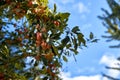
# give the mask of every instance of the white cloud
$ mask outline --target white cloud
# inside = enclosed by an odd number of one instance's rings
[[[73,0],[60,0],[63,4],[72,3],[75,1]]]
[[[77,3],[74,7],[76,10],[77,8],[80,14],[86,13],[89,13],[90,11],[86,5],[85,7],[85,4],[81,2]]]
[[[62,72],[61,73],[61,78],[63,78],[63,80],[110,80],[108,78],[104,77],[100,74],[93,75],[87,76],[80,76],[82,75],[79,76],[71,77],[71,73],[67,72],[68,73]],[[120,66],[116,65],[116,63],[120,63],[119,61],[117,61],[115,56],[109,55],[105,55],[101,57],[103,58],[100,59],[100,64],[103,64],[107,66],[115,67],[119,67]],[[105,74],[109,75],[116,78],[120,76],[120,72],[116,70],[117,71],[109,69],[108,69],[106,73]],[[92,68],[91,70],[93,70]],[[81,71],[80,70],[80,72],[81,72]]]
[[[72,75],[69,73],[63,73],[62,71],[61,75],[62,79],[65,80],[102,80],[102,76],[100,75],[87,76],[81,76],[71,77],[73,78],[69,77]]]
[[[92,73],[96,72],[96,71],[95,67],[83,67],[85,68],[81,68],[77,69],[76,73],[86,73],[87,72]]]
[[[102,57],[100,61],[101,64],[103,64],[111,66],[116,66],[112,63],[114,63],[118,62],[114,56],[110,55],[106,55],[102,56]]]
[[[90,27],[91,29],[92,25],[91,23],[87,23],[83,25],[82,26],[82,30],[84,31],[85,30],[89,30]]]
[[[110,67],[118,67],[120,66],[115,64],[120,63],[117,59],[116,61],[116,57],[108,55],[105,55],[101,58],[100,63],[101,64],[103,64]],[[109,69],[107,73],[105,74],[110,75],[111,75],[111,76],[116,78],[120,76],[120,72],[117,70]]]

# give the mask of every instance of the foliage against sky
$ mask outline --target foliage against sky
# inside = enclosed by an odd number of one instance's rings
[[[15,80],[20,79],[24,80],[33,79],[41,79],[45,80],[48,79],[52,80],[56,80],[60,79],[59,73],[60,71],[59,70],[62,66],[62,61],[68,62],[66,61],[68,61],[67,57],[72,55],[73,56],[77,55],[78,53],[77,49],[83,46],[86,46],[86,39],[85,41],[84,36],[80,31],[80,30],[78,26],[73,27],[73,29],[69,29],[67,22],[69,18],[70,13],[65,12],[67,13],[57,12],[56,10],[57,6],[55,4],[54,6],[54,10],[50,9],[47,5],[48,5],[48,1],[46,0],[3,0],[1,1],[0,2],[0,47],[1,45],[0,49],[0,79],[13,79]],[[91,33],[89,38],[91,38],[87,41],[92,40],[92,42],[97,41],[93,39],[94,37],[92,33]],[[29,61],[27,63],[26,61],[29,57]]]

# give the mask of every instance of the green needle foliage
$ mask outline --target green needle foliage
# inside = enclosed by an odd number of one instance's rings
[[[109,6],[111,11],[110,12],[105,9],[102,8],[102,11],[106,14],[101,15],[103,16],[98,16],[102,21],[103,19],[103,24],[107,29],[107,31],[105,32],[109,33],[109,36],[103,36],[104,38],[108,38],[107,42],[108,41],[110,41],[115,40],[120,41],[120,26],[119,28],[120,24],[120,13],[119,15],[120,11],[119,13],[120,9],[120,5],[118,0],[118,2],[114,0],[107,0]],[[118,47],[119,49],[120,45],[120,44],[117,45],[114,45],[109,47],[116,48]]]
[[[120,2],[117,0],[107,0],[107,2],[109,6],[111,11],[110,12],[107,10],[102,8],[102,11],[106,14],[104,14],[101,16],[98,17],[102,20],[103,20],[103,24],[107,29],[107,31],[106,32],[110,35],[108,36],[103,36],[103,37],[108,39],[108,41],[112,41],[115,40],[119,42],[120,40]],[[104,74],[102,75],[110,79],[111,80],[120,80],[120,79],[119,79],[112,77],[112,73],[111,75],[108,75]],[[107,69],[111,69],[120,71],[120,67],[106,67]],[[109,47],[111,48],[120,48],[120,42],[118,45],[113,45]],[[119,57],[118,60],[120,60]]]

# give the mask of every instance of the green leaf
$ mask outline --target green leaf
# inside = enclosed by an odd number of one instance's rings
[[[78,31],[80,31],[79,27],[77,26],[75,26],[72,30],[73,33],[78,33]]]
[[[20,79],[25,80],[29,80],[25,78],[27,77],[24,76],[20,76],[19,75]]]
[[[62,13],[62,17],[67,18],[70,16],[70,13]]]
[[[74,49],[70,49],[71,51],[75,53],[76,56],[78,53],[78,51]]]
[[[54,11],[56,14],[56,8],[57,10],[56,4],[54,4]]]
[[[23,75],[27,76],[25,77],[28,78],[32,76],[33,75],[29,72],[27,72]]]
[[[64,45],[62,46],[66,46],[67,44],[70,40],[69,36],[67,36],[60,42]]]
[[[21,69],[21,65],[19,63],[15,63],[15,68],[20,69]]]
[[[32,5],[34,6],[35,9],[38,5],[39,4],[37,4]]]
[[[70,15],[70,13],[59,13],[59,17],[60,16],[62,20],[67,19],[68,19],[68,18]]]
[[[4,46],[0,48],[0,53],[2,56],[3,57],[8,57],[9,55],[9,51],[7,46],[6,45],[2,45]]]
[[[66,62],[68,62],[68,59],[64,56],[63,55],[63,60]]]
[[[79,43],[83,42],[82,43],[84,44],[85,47],[86,43],[86,42],[84,38],[83,39],[84,35],[82,33],[78,33],[80,34],[77,34]],[[81,44],[79,44],[79,45],[80,45]]]
[[[57,55],[59,58],[60,56],[58,53],[58,49],[53,45],[52,44],[52,48],[51,48],[53,53],[55,54],[53,55]]]
[[[76,51],[78,46],[77,39],[75,37],[75,35],[73,39],[72,37],[73,46],[74,44],[74,48]]]
[[[92,31],[89,36],[90,39],[93,39],[94,37]]]
[[[59,66],[57,67],[62,67],[62,63],[58,61],[60,60],[56,59],[54,63],[55,63],[55,65]]]
[[[36,61],[35,60],[34,67],[38,66],[38,62]]]
[[[51,39],[57,40],[61,39],[60,38],[61,33],[56,33],[58,34],[52,34],[50,35]]]
[[[69,48],[68,49],[73,45],[69,44],[65,46],[67,47],[65,48]]]

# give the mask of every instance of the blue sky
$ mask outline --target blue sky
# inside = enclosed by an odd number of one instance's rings
[[[73,27],[77,25],[80,26],[81,31],[84,33],[85,37],[88,37],[89,33],[92,32],[93,32],[96,38],[100,39],[101,40],[97,42],[99,43],[92,43],[94,44],[89,43],[87,48],[85,47],[81,50],[79,50],[79,55],[76,56],[77,62],[75,62],[73,57],[70,57],[68,63],[64,63],[63,68],[63,70],[65,71],[61,72],[61,77],[62,75],[63,80],[108,80],[108,79],[101,76],[101,73],[104,72],[113,76],[114,77],[119,77],[120,75],[120,73],[116,71],[110,70],[106,70],[105,68],[106,64],[108,66],[117,66],[116,63],[119,62],[115,59],[119,56],[120,56],[120,50],[118,49],[112,49],[107,46],[111,45],[116,44],[116,42],[112,42],[108,43],[105,41],[107,39],[104,39],[100,36],[104,35],[104,31],[106,31],[106,28],[104,27],[103,26],[101,22],[102,22],[101,20],[97,18],[98,15],[102,15],[103,13],[101,10],[101,8],[104,8],[109,10],[109,8],[106,2],[106,0],[49,0],[49,4],[52,5],[55,3],[56,3],[58,9],[56,10],[63,12],[70,12],[71,14],[68,24],[69,24],[69,27]]]

